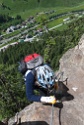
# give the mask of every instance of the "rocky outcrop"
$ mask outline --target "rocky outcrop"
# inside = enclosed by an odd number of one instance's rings
[[[84,87],[84,35],[83,35],[79,42],[79,43],[75,48],[71,49],[64,54],[60,60],[60,66],[59,70],[57,74],[59,73],[59,75],[62,71],[62,77],[60,77],[64,80],[66,78],[68,78],[68,86],[71,92],[75,92],[73,94],[77,95],[81,93],[82,91],[83,93]],[[73,89],[74,88],[78,91],[73,91]]]
[[[18,121],[19,124],[21,121],[21,125],[84,125],[84,35],[83,35],[79,42],[79,43],[75,48],[71,49],[64,54],[60,60],[60,64],[59,71],[55,74],[60,78],[58,79],[65,80],[67,77],[67,86],[69,89],[69,93],[70,93],[74,96],[74,100],[68,101],[64,101],[60,107],[56,106],[53,107],[49,105],[44,105],[40,103],[37,103],[35,102],[30,105],[26,107],[12,118],[9,119],[8,124],[9,125],[13,125],[14,123],[14,122]],[[52,115],[52,111],[53,109],[53,113]],[[53,116],[53,117],[50,116],[54,115]]]

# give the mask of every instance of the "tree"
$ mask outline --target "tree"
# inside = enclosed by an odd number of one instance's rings
[[[15,113],[24,107],[25,104],[25,107],[28,103],[28,102],[25,97],[25,92],[24,88],[25,89],[23,85],[25,84],[23,84],[19,83],[24,81],[20,78],[20,75],[18,75],[18,78],[15,69],[8,70],[7,68],[7,72],[5,69],[2,73],[1,71],[0,78],[0,104],[2,108],[0,115],[1,113],[3,117],[11,116],[15,114],[13,113]],[[9,74],[11,73],[11,75],[7,75]]]
[[[37,0],[38,3],[40,3],[40,0]]]

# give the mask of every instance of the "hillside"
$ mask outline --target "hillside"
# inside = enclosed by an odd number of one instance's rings
[[[74,47],[75,48],[69,50],[64,54],[60,60],[60,67],[59,72],[58,72],[55,74],[62,73],[62,79],[68,78],[68,82],[67,86],[69,89],[69,93],[70,93],[74,96],[74,100],[68,101],[63,102],[63,107],[60,108],[54,107],[53,114],[53,123],[57,125],[84,125],[84,102],[83,104],[84,100],[84,66],[84,35],[83,35],[80,40],[78,45]],[[51,118],[51,114],[52,108],[51,106],[43,105],[40,103],[34,103],[26,107],[21,111],[17,114],[19,115],[16,114],[16,116],[11,118],[8,123],[8,125],[13,125],[14,122],[20,119],[21,125],[49,125],[52,119]]]
[[[33,10],[36,11],[37,8],[39,12],[40,11],[42,10],[40,9],[44,10],[42,9],[46,10],[45,9],[62,7],[73,7],[79,5],[81,5],[84,1],[82,0],[73,0],[75,1],[71,0],[64,0],[66,1],[60,0],[61,1],[57,0],[51,0],[53,1],[49,0],[7,0],[9,1],[5,0],[0,0],[0,13],[3,14],[11,14],[9,15],[23,14],[24,16],[24,13],[28,13]],[[34,13],[33,11],[32,13]]]

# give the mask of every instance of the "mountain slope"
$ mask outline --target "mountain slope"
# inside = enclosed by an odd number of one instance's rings
[[[60,0],[61,1],[57,0],[7,0],[9,1],[5,0],[0,0],[0,13],[14,14],[17,13],[18,14],[22,12],[24,13],[26,11],[33,9],[40,8],[38,9],[44,8],[48,8],[53,7],[51,8],[56,7],[72,7],[78,5],[83,3],[81,2],[84,2],[83,0],[73,0],[75,1],[71,0],[64,0],[66,1]]]

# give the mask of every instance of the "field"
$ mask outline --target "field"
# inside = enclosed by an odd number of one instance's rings
[[[83,9],[84,9],[84,0],[64,0],[66,1],[60,0],[61,1],[57,0],[51,0],[53,1],[49,0],[0,0],[0,14],[7,14],[13,16],[13,17],[17,15],[21,15],[21,17],[25,19],[30,16],[33,15],[34,15],[39,12],[51,10],[56,10],[56,13],[60,13],[74,10]]]

